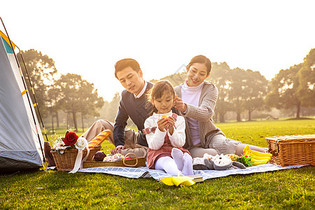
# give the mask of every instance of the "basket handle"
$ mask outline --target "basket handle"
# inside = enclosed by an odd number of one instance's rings
[[[127,154],[126,154],[124,159],[123,160],[123,164],[128,167],[133,167],[137,166],[138,162],[138,157],[133,153],[129,153]],[[126,161],[125,158],[129,156],[134,156],[135,158],[135,164],[128,164],[124,161]]]
[[[275,141],[275,148],[272,148],[272,146],[271,141],[266,142],[268,143],[268,152],[272,154],[274,156],[278,156],[279,152],[279,145],[277,141]]]

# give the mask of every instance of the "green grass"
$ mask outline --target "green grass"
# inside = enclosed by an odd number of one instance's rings
[[[239,175],[207,180],[202,183],[198,183],[190,187],[172,187],[161,184],[153,179],[129,179],[121,177],[101,174],[88,174],[82,173],[70,174],[65,172],[51,171],[46,172],[42,171],[30,173],[20,173],[8,175],[0,175],[0,209],[14,209],[18,208],[29,209],[64,209],[68,208],[75,209],[79,208],[90,209],[184,209],[233,208],[242,209],[301,209],[315,209],[315,167],[310,167],[249,175]],[[267,147],[265,137],[270,136],[290,134],[315,134],[315,120],[299,120],[285,121],[279,120],[277,121],[269,121],[217,124],[229,138],[240,140],[245,143]],[[113,147],[104,142],[105,150],[109,150]]]
[[[219,123],[215,125],[220,128],[226,135],[229,138],[241,141],[245,143],[265,147],[267,147],[267,142],[265,139],[266,137],[286,135],[305,134],[315,134],[315,120],[309,119],[311,120],[287,120],[265,121],[250,122],[232,123]]]

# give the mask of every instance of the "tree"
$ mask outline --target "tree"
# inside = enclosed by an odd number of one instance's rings
[[[94,89],[94,85],[82,79],[81,75],[67,73],[69,74],[61,75],[60,79],[56,81],[56,88],[60,94],[60,98],[58,100],[58,105],[64,109],[68,113],[72,115],[74,126],[76,131],[78,131],[77,120],[77,113],[80,112],[84,114],[97,114],[97,109],[102,107],[104,102],[102,98],[98,96],[97,90]]]
[[[210,76],[207,80],[213,82],[211,83],[215,84],[218,89],[218,98],[216,104],[215,112],[219,117],[219,121],[221,122],[225,122],[225,115],[230,109],[231,111],[231,105],[228,101],[228,94],[230,90],[231,80],[231,70],[227,63],[226,62],[220,63],[219,64],[214,62],[213,64],[212,62],[212,69],[210,75]]]
[[[109,120],[114,121],[117,114],[120,101],[120,94],[117,92],[116,92],[112,100],[109,104],[108,108],[107,109],[107,115],[109,117],[105,119],[111,119]]]
[[[264,107],[264,99],[268,91],[268,80],[257,71],[247,70],[245,72],[246,76],[244,79],[244,85],[245,87],[243,91],[244,95],[244,99],[243,105],[246,110],[248,110],[248,121],[251,121],[251,115],[254,110],[258,110]]]
[[[88,115],[96,117],[100,115],[98,111],[104,105],[104,101],[103,98],[98,96],[98,92],[97,89],[94,89],[94,84],[92,84],[86,81],[87,80],[82,80],[81,83],[81,92],[80,90],[82,97],[81,102],[79,107],[81,115],[82,129],[84,132],[84,117],[88,116]]]
[[[246,95],[244,91],[245,91],[247,85],[246,84],[247,80],[246,78],[246,74],[245,70],[238,68],[236,68],[231,70],[231,82],[228,97],[229,102],[232,104],[232,110],[236,112],[237,116],[237,121],[240,122],[241,120],[241,113],[245,110],[244,105],[243,105],[246,99]]]
[[[54,76],[57,72],[54,60],[50,58],[46,55],[44,55],[40,52],[32,49],[25,51],[21,51],[18,55],[19,63],[21,64],[21,68],[27,84],[28,90],[32,90],[30,82],[31,82],[33,87],[34,87],[34,91],[36,95],[36,100],[39,106],[40,111],[43,116],[47,116],[49,112],[47,108],[47,90],[49,85],[52,81]],[[30,94],[33,102],[35,102],[34,95]]]
[[[299,85],[297,93],[298,97],[301,102],[302,105],[306,107],[315,107],[315,48],[314,48],[312,49],[311,49],[308,55],[304,58],[304,62],[302,67],[299,72]]]
[[[58,110],[62,108],[60,106],[58,103],[59,99],[60,101],[60,96],[59,91],[57,88],[55,83],[53,83],[50,87],[47,92],[47,96],[48,106],[50,110],[50,114],[52,127],[52,130],[54,130],[54,118],[56,118],[57,125],[57,129],[59,126],[59,121]]]
[[[280,70],[280,72],[272,79],[271,84],[271,91],[267,94],[266,101],[267,105],[278,108],[278,109],[283,108],[287,109],[289,108],[296,107],[296,118],[300,118],[301,102],[298,97],[297,93],[299,85],[299,78],[298,73],[301,68],[304,65],[301,63],[302,64],[295,65],[285,70]]]

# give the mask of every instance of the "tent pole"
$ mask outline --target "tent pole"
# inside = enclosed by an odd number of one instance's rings
[[[45,137],[46,137],[46,141],[48,141],[47,133],[45,127],[44,122],[43,122],[41,114],[39,110],[39,106],[37,102],[36,96],[34,91],[34,87],[31,80],[30,76],[28,72],[28,70],[25,63],[24,58],[22,54],[23,53],[20,53],[20,57],[22,61],[23,65],[25,69],[25,71],[29,81],[29,83],[32,89],[32,93],[34,98],[34,101],[36,105],[35,107],[36,107],[40,122],[43,128]]]

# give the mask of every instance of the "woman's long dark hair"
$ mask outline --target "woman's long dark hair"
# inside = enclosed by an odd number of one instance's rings
[[[205,64],[205,65],[207,69],[207,75],[209,75],[211,71],[211,63],[210,59],[205,56],[201,55],[196,55],[198,56],[193,57],[189,63],[186,68],[187,70],[188,71],[191,65],[195,63],[198,63]]]

